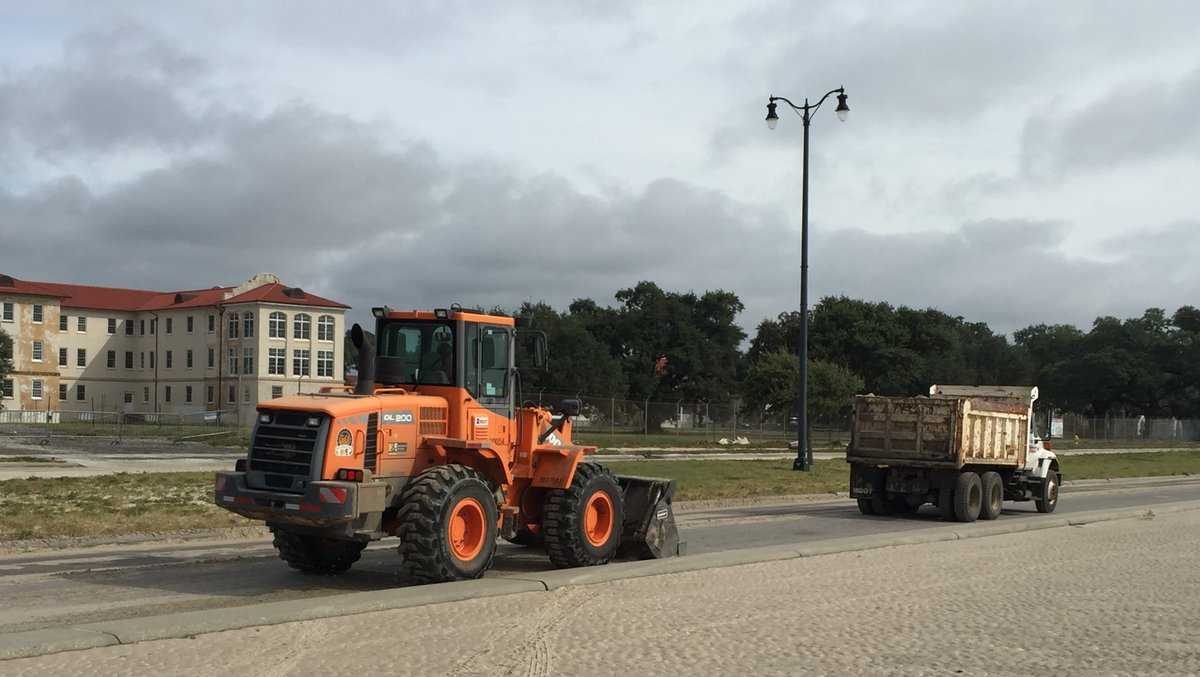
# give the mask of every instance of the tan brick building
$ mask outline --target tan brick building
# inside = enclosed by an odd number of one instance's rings
[[[343,341],[346,305],[282,284],[274,274],[259,274],[239,286],[167,292],[27,281],[0,274],[0,329],[13,339],[13,372],[0,380],[0,407],[7,411],[96,411],[152,414],[159,412],[202,418],[205,412],[223,411],[249,422],[258,401],[298,392],[308,392],[343,381]]]

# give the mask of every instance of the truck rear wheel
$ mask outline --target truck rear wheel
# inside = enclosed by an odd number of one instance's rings
[[[366,543],[328,538],[316,535],[295,533],[280,529],[272,529],[274,537],[273,544],[282,559],[291,567],[306,573],[323,574],[338,574],[349,570],[353,564],[359,560]]]
[[[999,517],[1002,509],[1004,494],[1003,481],[999,473],[992,471],[981,473],[982,503],[979,518],[985,520],[993,520]]]
[[[974,522],[979,517],[983,500],[982,484],[980,478],[976,473],[967,471],[959,474],[955,483],[953,503],[954,507],[954,516],[958,522]]]
[[[1035,505],[1038,512],[1043,513],[1050,513],[1054,511],[1057,505],[1059,488],[1059,474],[1052,470],[1047,472],[1047,476],[1042,483],[1039,496],[1035,500]]]
[[[491,567],[495,555],[498,513],[493,493],[486,482],[474,469],[458,464],[431,467],[418,475],[405,487],[400,499],[397,534],[401,540],[398,550],[401,557],[400,573],[402,577],[417,583],[430,583],[479,578]]]
[[[542,531],[550,560],[556,567],[565,568],[606,564],[615,554],[618,548],[624,519],[622,493],[615,476],[611,471],[596,463],[581,463],[577,466],[570,488],[548,491],[544,508]]]
[[[873,503],[871,498],[858,498],[856,503],[861,514],[869,516],[875,514]]]

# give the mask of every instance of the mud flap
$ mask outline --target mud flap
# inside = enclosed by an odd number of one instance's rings
[[[619,556],[625,558],[650,559],[671,557],[684,554],[686,543],[680,541],[672,506],[672,502],[676,487],[675,480],[618,475],[617,480],[623,491],[624,517],[621,546]]]

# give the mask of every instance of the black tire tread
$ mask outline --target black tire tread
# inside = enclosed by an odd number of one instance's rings
[[[954,515],[959,522],[969,523],[978,520],[979,512],[973,512],[970,508],[970,488],[981,483],[979,477],[976,473],[969,471],[964,471],[956,478],[954,493]],[[983,488],[980,486],[981,494]]]
[[[867,497],[868,498],[857,498],[857,505],[861,514],[870,516],[875,514],[871,498]]]
[[[1042,486],[1039,490],[1039,494],[1035,501],[1035,507],[1039,513],[1051,513],[1057,508],[1057,496],[1053,504],[1045,500],[1045,482]],[[1047,475],[1046,480],[1048,482],[1052,478],[1061,493],[1061,486],[1060,477],[1057,471],[1050,470]]]
[[[578,464],[571,485],[568,489],[556,489],[547,493],[543,513],[542,532],[549,558],[556,567],[567,568],[607,564],[619,549],[623,515],[622,495],[614,473],[598,463],[586,462]],[[614,542],[607,556],[595,557],[584,548],[582,531],[579,525],[583,504],[583,494],[588,484],[598,478],[607,478],[616,489],[614,497]]]
[[[1002,509],[1004,494],[1003,480],[999,473],[992,471],[988,471],[980,474],[982,494],[982,501],[979,519],[986,520],[993,520],[998,518]],[[994,513],[991,509],[991,503],[990,496],[993,491],[999,491],[1000,497],[1000,505]]]
[[[273,529],[273,543],[279,555],[290,567],[306,573],[321,574],[340,574],[350,569],[360,558],[366,543],[328,538],[316,535],[295,533],[280,529]]]
[[[483,545],[488,554],[486,563],[475,575],[465,576],[453,566],[448,555],[445,525],[441,524],[443,505],[449,498],[455,486],[464,481],[477,481],[491,494],[487,481],[472,468],[457,464],[447,464],[428,468],[407,484],[400,497],[396,535],[401,539],[398,549],[401,559],[399,571],[401,578],[419,584],[442,582],[480,577],[492,566],[496,550],[493,538]]]

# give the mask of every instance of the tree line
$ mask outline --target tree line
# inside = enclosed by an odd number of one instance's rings
[[[1098,317],[1087,331],[1065,324],[1036,324],[1014,332],[1011,339],[980,323],[931,308],[919,309],[839,296],[824,297],[811,311],[809,331],[809,396],[811,411],[818,419],[845,416],[853,394],[906,395],[925,393],[932,383],[1039,385],[1041,407],[1089,415],[1200,417],[1200,310],[1187,305],[1171,315],[1154,307],[1135,318]],[[590,299],[578,299],[561,312],[544,303],[526,303],[513,314],[531,316],[535,328],[546,332],[551,352],[551,370],[526,373],[526,388],[638,400],[727,402],[737,399],[745,414],[776,418],[794,415],[798,382],[799,312],[787,312],[759,323],[745,350],[747,335],[735,321],[744,306],[736,294],[722,290],[698,293],[665,291],[650,281],[616,292],[616,305],[603,306]]]

